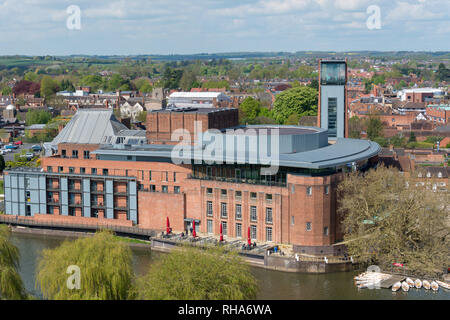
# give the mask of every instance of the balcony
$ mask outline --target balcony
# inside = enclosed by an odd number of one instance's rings
[[[69,204],[70,207],[82,207],[81,201],[70,201]]]

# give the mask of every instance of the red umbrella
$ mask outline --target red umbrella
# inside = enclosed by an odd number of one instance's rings
[[[168,235],[170,232],[170,224],[169,219],[167,216],[166,223],[166,231]]]
[[[223,241],[223,230],[222,223],[220,223],[220,241]]]
[[[194,220],[193,223],[193,230],[192,234],[194,238],[196,237],[195,222]]]
[[[251,245],[251,239],[250,226],[248,228],[248,244]]]

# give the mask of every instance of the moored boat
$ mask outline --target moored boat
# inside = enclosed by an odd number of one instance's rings
[[[422,281],[420,279],[416,279],[414,283],[415,287],[418,289],[420,289],[422,286]]]
[[[437,280],[435,282],[441,287],[446,289],[449,290],[450,290],[450,284]]]
[[[409,285],[410,288],[413,288],[415,285],[414,281],[410,278],[406,278],[405,282]]]
[[[425,280],[423,280],[423,284],[422,282],[424,288],[427,290],[430,290],[431,289],[431,285],[429,281]]]
[[[400,282],[395,283],[392,287],[392,291],[395,292],[399,290],[402,285],[402,283]]]
[[[405,281],[404,280],[401,284],[401,287],[403,291],[408,292],[410,287],[409,286],[407,282]]]
[[[439,290],[439,286],[437,282],[436,281],[432,281],[431,284],[431,288],[433,291],[437,291]]]

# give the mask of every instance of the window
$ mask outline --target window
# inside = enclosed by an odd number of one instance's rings
[[[227,222],[222,222],[222,233],[225,237],[227,234]]]
[[[207,201],[207,216],[213,216],[213,208],[212,201]]]
[[[149,171],[149,181],[153,180],[152,179],[152,171]]]
[[[257,196],[256,192],[252,192],[250,193],[250,197],[252,200],[256,200]]]
[[[84,159],[90,159],[90,151],[84,150],[83,155]]]
[[[272,208],[266,208],[266,223],[271,223],[269,224],[273,223]]]
[[[325,186],[325,187],[324,191],[327,196],[329,193],[329,186]]]
[[[25,187],[27,190],[30,186],[30,179],[26,177],[24,183],[25,181]]]
[[[327,236],[328,236],[329,230],[328,232],[328,227],[324,227],[324,235]]]
[[[66,151],[64,148],[61,152],[62,158],[66,158]]]
[[[164,193],[168,193],[168,186],[164,185],[162,187],[162,192]]]
[[[225,189],[221,189],[221,195],[222,197],[226,197],[227,195],[227,190]]]
[[[251,206],[250,209],[250,220],[252,221],[256,221],[257,219],[257,210],[256,206]]]
[[[237,238],[243,237],[242,236],[242,224],[240,223],[236,223],[235,234]]]
[[[53,172],[52,167],[50,166],[47,167],[47,172]]]
[[[72,158],[78,158],[78,150],[72,150]]]
[[[236,191],[235,194],[236,199],[239,199],[239,201],[242,197],[242,191]]]
[[[266,227],[266,240],[267,242],[271,242],[273,241],[272,238],[272,227]]]
[[[211,220],[207,220],[207,232],[211,234],[213,233],[213,221]]]
[[[86,169],[82,167],[80,169],[80,173],[83,174],[85,174],[86,173]]]
[[[294,225],[295,223],[295,221],[294,216],[291,216],[291,225]]]
[[[31,206],[30,205],[26,205],[26,210],[25,215],[27,216],[31,216]]]
[[[74,173],[75,170],[74,167],[69,167],[69,173]]]
[[[307,187],[306,192],[308,196],[311,196],[312,194],[312,187]]]
[[[331,137],[336,137],[337,135],[337,99],[336,97],[330,98],[332,97],[328,98],[328,135]]]
[[[257,227],[255,225],[251,225],[250,228],[250,236],[252,240],[256,240],[257,234]]]
[[[26,191],[26,199],[25,199],[28,203],[30,200],[30,196],[31,198],[30,193],[30,191]]]
[[[235,178],[238,180],[242,179],[241,172],[241,170],[239,169],[235,169]]]
[[[58,172],[61,173],[63,172],[63,167],[61,166],[58,167]]]
[[[225,218],[226,220],[227,216],[227,203],[221,203],[221,218]]]
[[[180,187],[178,186],[174,186],[174,193],[179,194],[180,192]]]
[[[75,212],[75,208],[73,207],[69,207],[69,210],[68,215],[71,216],[75,216],[76,215]]]
[[[128,169],[126,169],[125,172],[125,176],[129,177],[128,176]]]
[[[165,175],[165,180],[163,181],[168,181],[168,173],[166,170]]]
[[[130,161],[132,160],[132,156],[127,156],[127,160]]]
[[[107,176],[108,174],[108,169],[103,169],[102,173],[103,171],[103,175]]]
[[[312,229],[312,223],[310,222],[306,222],[306,231],[311,231]]]
[[[54,214],[54,207],[52,206],[47,206],[47,214]]]
[[[176,182],[176,172],[174,172],[173,175],[173,181]]]
[[[150,192],[156,192],[156,186],[154,185],[150,185]]]
[[[92,168],[91,170],[91,174],[96,175],[97,175],[97,169],[96,168]]]
[[[96,181],[92,181],[94,182],[91,182],[91,190],[94,191],[98,191],[98,183]]]
[[[235,211],[236,216],[236,218],[235,216],[236,220],[242,220],[242,208],[241,204],[236,204],[236,209],[235,207],[236,211],[235,209],[236,213]]]
[[[266,201],[269,202],[273,201],[272,200],[272,194],[266,194],[265,198],[266,196]]]
[[[91,212],[91,217],[96,218],[98,218],[98,211],[99,213],[98,209],[92,209]]]
[[[213,189],[211,188],[207,188],[207,193],[208,195],[212,195],[213,193]]]

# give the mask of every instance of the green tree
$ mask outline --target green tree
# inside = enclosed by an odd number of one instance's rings
[[[145,111],[143,111],[141,112],[136,116],[136,120],[142,122],[144,122],[145,124],[147,116],[147,112]]]
[[[382,132],[383,128],[383,126],[382,122],[379,117],[378,117],[374,115],[370,115],[367,121],[367,134],[370,140],[373,140],[378,137],[382,137],[383,136]]]
[[[55,94],[59,89],[58,83],[52,78],[49,76],[44,76],[41,81],[40,92],[41,97],[48,99],[55,95]]]
[[[314,89],[306,86],[301,86],[284,91],[277,96],[275,101],[273,111],[274,117],[278,123],[282,124],[286,121],[291,114],[296,113],[299,117],[306,116],[312,116],[317,115],[318,92]]]
[[[414,132],[412,131],[411,130],[410,135],[408,142],[416,142],[417,140]]]
[[[390,268],[394,262],[405,263],[410,273],[435,276],[448,267],[450,240],[449,207],[450,200],[448,193],[435,192],[430,188],[417,184],[416,178],[403,175],[396,169],[382,167],[370,170],[362,176],[358,171],[346,175],[338,187],[339,208],[338,213],[342,222],[345,241],[350,254],[359,262],[367,265],[376,264],[383,268]]]
[[[19,264],[19,256],[20,256],[18,248],[12,244],[9,239],[10,237],[10,233],[9,228],[5,225],[0,225],[0,300],[5,299],[19,300],[20,299],[26,299],[27,295],[21,278],[18,272]]]
[[[249,121],[251,121],[256,118],[258,114],[261,107],[261,103],[257,100],[251,97],[246,97],[242,102],[239,108],[241,112],[241,123],[245,123]]]
[[[35,124],[45,124],[49,122],[53,115],[49,112],[44,110],[33,110],[31,109],[27,111],[26,116],[26,125],[29,126]]]
[[[360,134],[363,129],[363,120],[356,116],[354,116],[349,119],[349,137],[355,139],[360,139]]]
[[[209,247],[202,249],[185,246],[161,256],[151,266],[148,274],[139,279],[137,286],[139,298],[157,300],[232,300],[255,299],[258,287],[256,280],[250,272],[249,268],[236,252],[226,252],[223,248]]]
[[[103,231],[97,233],[92,237],[63,242],[59,247],[52,249],[45,249],[39,262],[36,284],[39,285],[45,298],[61,300],[121,300],[131,298],[132,286],[134,276],[132,268],[132,256],[130,248],[125,244],[115,238],[111,232]],[[78,266],[80,270],[80,289],[69,289],[66,284],[69,276],[66,272],[70,265]]]
[[[185,91],[190,91],[194,84],[197,80],[196,75],[191,71],[184,71],[182,76],[180,80],[180,87]]]

